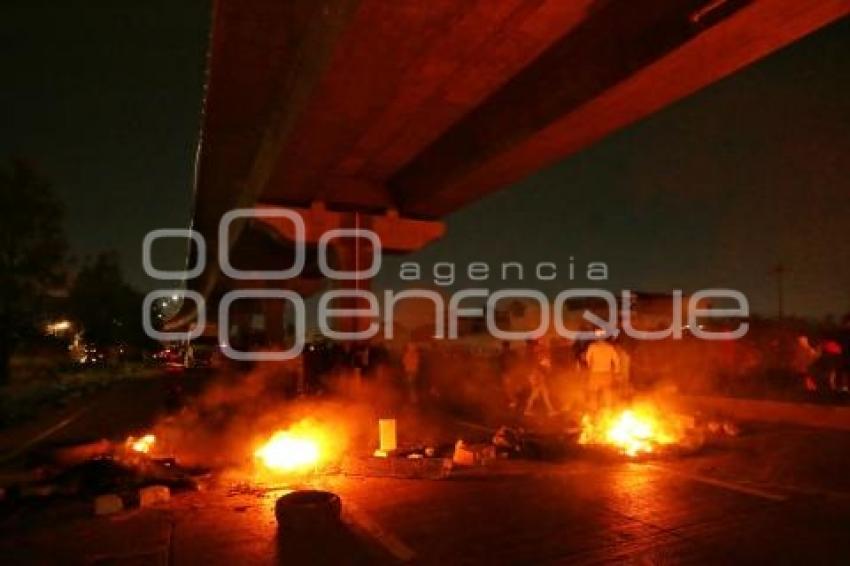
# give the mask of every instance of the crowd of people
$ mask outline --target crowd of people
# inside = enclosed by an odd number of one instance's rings
[[[358,343],[310,342],[302,355],[287,364],[286,392],[294,397],[362,387],[370,382],[395,395],[400,403],[426,408],[435,405],[463,408],[476,406],[481,410],[510,413],[519,417],[552,417],[569,411],[595,411],[629,400],[636,391],[648,390],[661,384],[671,385],[685,393],[776,397],[776,391],[792,392],[791,399],[806,400],[806,396],[850,398],[850,346],[837,337],[821,336],[815,339],[799,333],[773,330],[738,341],[708,343],[696,339],[642,343],[598,336],[595,340],[571,342],[556,338],[513,342],[482,338],[462,343],[434,340]]]
[[[441,403],[446,404],[489,402],[519,416],[557,416],[568,404],[562,385],[567,380],[580,391],[578,403],[591,410],[611,405],[631,391],[631,355],[622,344],[601,337],[595,341],[554,346],[547,340],[532,340],[521,342],[502,342],[498,353],[491,349],[479,352],[432,342],[408,341],[391,349],[380,343],[350,344],[323,343],[309,346],[296,367],[299,394],[323,391],[331,381],[347,380],[355,385],[363,381],[378,381],[393,386],[402,401],[410,405]]]
[[[629,393],[631,385],[630,372],[630,354],[623,346],[611,340],[601,337],[595,341],[573,343],[570,355],[555,362],[550,341],[532,340],[526,342],[522,354],[518,353],[510,342],[503,342],[499,360],[499,366],[504,394],[509,408],[514,409],[521,407],[523,416],[532,416],[543,412],[548,416],[554,416],[560,413],[564,405],[564,399],[553,400],[551,385],[555,375],[576,382],[581,395],[579,401],[587,409],[592,411],[610,406]],[[523,375],[528,382],[522,383]]]

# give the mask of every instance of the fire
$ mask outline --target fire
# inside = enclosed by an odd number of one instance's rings
[[[255,450],[254,455],[267,469],[276,472],[304,472],[314,468],[325,458],[328,444],[328,435],[323,429],[311,421],[306,419],[287,429],[276,431],[265,443]]]
[[[255,451],[255,456],[261,460],[266,467],[276,471],[294,471],[315,466],[318,462],[320,453],[318,443],[311,439],[297,437],[285,431],[279,431],[264,445]]]
[[[132,436],[128,437],[126,444],[130,450],[140,453],[147,454],[149,453],[156,442],[156,437],[152,434],[147,434],[138,438]]]
[[[623,410],[618,413],[604,412],[595,418],[585,414],[582,419],[582,430],[579,440],[579,444],[603,444],[616,447],[622,453],[630,457],[653,453],[658,446],[677,443],[679,435],[675,427],[661,418],[652,406],[634,407]]]

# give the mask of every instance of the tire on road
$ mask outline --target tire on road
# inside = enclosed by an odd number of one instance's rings
[[[320,531],[338,526],[340,521],[341,507],[341,501],[338,495],[330,492],[318,490],[300,490],[284,495],[278,499],[275,506],[275,514],[280,531],[304,533]]]

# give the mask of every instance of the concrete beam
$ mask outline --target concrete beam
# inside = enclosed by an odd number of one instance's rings
[[[446,230],[442,221],[427,221],[400,217],[397,212],[391,210],[384,215],[329,211],[322,203],[317,202],[310,208],[291,208],[260,204],[255,208],[259,212],[285,209],[295,212],[301,216],[305,224],[305,242],[311,244],[316,244],[324,233],[332,229],[347,228],[360,228],[372,230],[378,234],[383,249],[390,252],[403,253],[416,251],[442,236]],[[293,224],[285,219],[259,216],[257,221],[272,228],[276,233],[287,240],[294,241],[296,237]]]
[[[423,217],[441,217],[593,143],[616,130],[642,118],[722,78],[850,12],[848,0],[772,0],[713,2],[638,0],[627,3],[607,2],[452,128],[389,181],[402,213]],[[718,5],[719,14],[713,18],[707,6]]]

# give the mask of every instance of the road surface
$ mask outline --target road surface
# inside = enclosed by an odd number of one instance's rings
[[[201,491],[177,495],[162,507],[125,512],[108,518],[91,517],[90,502],[62,502],[5,511],[0,522],[0,553],[4,563],[219,564],[349,564],[353,563],[490,564],[547,563],[585,564],[611,562],[670,563],[848,563],[850,559],[850,466],[849,433],[751,424],[740,438],[728,438],[688,458],[636,462],[581,453],[559,462],[502,461],[490,467],[467,470],[440,481],[328,476],[313,478],[311,486],[336,491],[343,499],[344,523],[340,530],[313,540],[278,537],[272,505],[285,490],[244,485],[213,475]],[[104,424],[93,416],[92,426]]]

